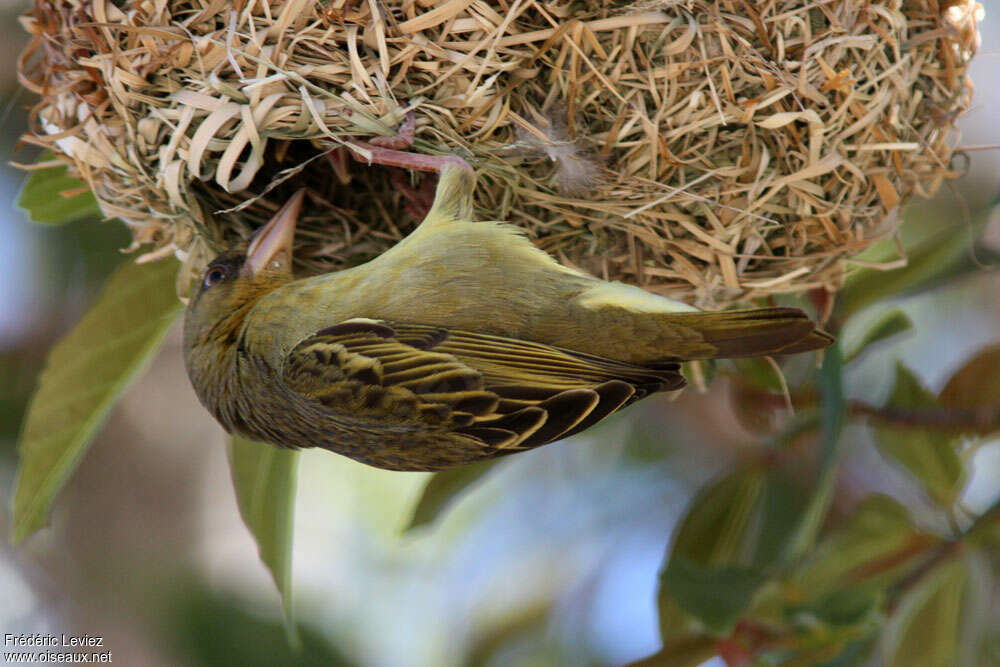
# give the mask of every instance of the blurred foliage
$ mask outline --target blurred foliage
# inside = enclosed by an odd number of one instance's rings
[[[960,560],[950,560],[937,566],[925,576],[920,586],[907,591],[887,633],[883,648],[884,664],[893,667],[909,667],[913,665],[931,665],[943,667],[968,663],[960,660],[959,651],[960,618],[963,599],[969,583],[968,570]]]
[[[555,600],[543,599],[531,604],[525,604],[513,613],[485,627],[474,636],[466,655],[464,664],[470,667],[498,667],[515,664],[526,666],[567,665],[571,664],[585,667],[599,663],[567,646],[562,645],[546,631],[546,622],[554,612]]]
[[[120,250],[130,243],[130,234],[118,223],[97,224],[93,218],[67,224],[58,228],[34,228],[44,249],[43,265],[37,267],[40,278],[45,278],[38,286],[40,292],[38,304],[45,309],[39,313],[41,329],[32,332],[31,336],[8,345],[0,355],[0,455],[13,456],[18,435],[38,375],[55,340],[73,321],[64,319],[67,312],[73,317],[81,315],[112,271],[124,261]]]
[[[229,454],[234,487],[241,515],[257,544],[261,560],[269,570],[281,596],[289,638],[293,644],[298,642],[292,611],[291,569],[295,495],[300,451],[283,449],[233,436],[230,442]]]
[[[879,345],[913,329],[913,323],[905,313],[898,309],[890,309],[881,315],[868,329],[862,338],[846,356],[845,363],[850,363],[863,356],[863,352],[871,350],[875,346]]]
[[[22,349],[4,350],[0,355],[0,441],[4,442],[0,449],[0,453],[12,455],[16,448],[17,436],[43,362],[46,349]]]
[[[905,265],[895,270],[884,270],[873,268],[861,268],[848,275],[844,286],[836,295],[837,316],[842,320],[877,302],[938,288],[951,281],[983,270],[984,266],[995,265],[999,253],[976,242],[988,224],[996,201],[991,206],[983,208],[964,225],[935,226],[935,231],[921,234],[911,246],[901,248],[899,244],[905,242],[898,237],[872,245],[854,260],[861,261],[889,263],[903,258]]]
[[[878,664],[944,666],[975,664],[974,651],[988,651],[996,626],[975,637],[961,620],[973,581],[989,596],[996,596],[996,565],[972,576],[968,562],[991,548],[982,541],[1000,530],[1000,497],[988,511],[963,524],[959,498],[969,475],[967,447],[979,437],[1000,431],[1000,346],[987,347],[958,369],[937,397],[910,370],[898,362],[894,388],[883,406],[844,399],[842,387],[845,368],[830,358],[838,354],[836,346],[828,350],[822,370],[790,389],[800,412],[784,431],[764,439],[757,450],[694,498],[673,540],[663,572],[659,597],[663,650],[638,665],[695,665],[716,654],[730,664],[855,665],[877,657]],[[869,422],[882,455],[899,464],[951,521],[952,530],[940,533],[918,528],[907,510],[894,499],[875,494],[863,499],[849,517],[830,516],[830,502],[816,502],[824,487],[832,491],[837,447],[845,423]],[[931,236],[909,252],[910,264],[888,274],[868,269],[858,272],[839,296],[832,325],[840,327],[851,314],[902,294],[933,290],[967,269],[968,237],[950,232]],[[757,360],[738,362],[736,405],[750,412],[783,404],[775,374]],[[887,342],[914,328],[908,316],[889,307],[868,328],[847,356],[847,362],[887,351]],[[817,484],[810,497],[792,482],[803,473],[782,478],[789,450],[812,433],[817,437]],[[815,532],[799,533],[800,549],[788,550],[794,527],[813,506]]]
[[[96,199],[90,189],[78,179],[68,174],[67,165],[57,161],[51,151],[46,151],[39,159],[39,164],[54,163],[54,166],[31,170],[18,198],[18,205],[28,213],[33,222],[62,225],[77,220],[97,217],[102,214]]]
[[[430,477],[413,512],[407,530],[430,524],[455,501],[458,496],[473,485],[489,472],[499,461],[495,458],[443,471]]]
[[[757,439],[729,468],[694,494],[665,554],[657,595],[662,651],[636,664],[672,666],[696,665],[715,655],[732,665],[936,665],[994,664],[1000,648],[996,624],[967,622],[984,616],[982,599],[996,599],[1000,536],[1000,499],[977,515],[960,501],[971,471],[971,452],[1000,429],[1000,344],[982,349],[953,374],[939,394],[930,391],[912,370],[897,362],[891,395],[879,405],[846,396],[847,380],[860,361],[888,355],[903,334],[920,335],[896,302],[901,296],[926,293],[982,270],[981,263],[999,256],[975,241],[989,217],[984,209],[959,234],[954,227],[874,246],[861,259],[886,263],[904,252],[907,265],[889,272],[863,267],[851,273],[839,295],[812,294],[821,311],[834,298],[829,327],[836,336],[862,310],[882,309],[848,350],[839,343],[826,351],[819,366],[794,361],[741,360],[688,368],[702,377],[726,377],[737,416]],[[40,526],[54,494],[90,441],[96,425],[163,334],[169,269],[127,266],[112,278],[96,308],[54,349],[23,433],[20,492],[41,501],[15,504],[15,535],[21,538]],[[244,613],[240,604],[196,595],[180,604],[172,627],[195,664],[348,664],[338,652],[304,629],[300,653],[290,653],[280,627]],[[240,510],[290,611],[292,513],[295,495],[295,453],[234,440],[231,461]],[[468,664],[565,664],[582,658],[545,633],[544,621],[554,610],[549,599],[483,631],[467,648]],[[846,433],[868,429],[882,458],[897,468],[932,509],[908,507],[880,492],[847,499],[838,485]],[[429,479],[408,526],[428,529],[498,464],[488,462],[436,474]],[[93,212],[81,198],[62,196],[77,190],[62,173],[41,171],[25,189],[21,203],[49,224]],[[664,451],[645,443],[623,450],[622,459],[641,465],[662,460]],[[88,399],[58,419],[50,413],[82,395]],[[117,332],[96,334],[95,318],[117,322]],[[88,392],[80,374],[103,380]],[[156,298],[142,296],[142,285],[158,290]],[[794,417],[784,411],[789,401],[797,407]]]
[[[925,425],[885,424],[876,427],[876,441],[881,451],[905,467],[921,484],[935,502],[944,506],[950,506],[955,502],[964,482],[965,470],[958,451],[955,435],[926,428]],[[900,414],[923,410],[933,410],[937,402],[935,396],[925,388],[914,374],[901,363],[897,363],[895,383],[892,393],[884,407]]]
[[[989,424],[989,408],[997,406],[997,399],[1000,395],[1000,344],[984,348],[964,364],[951,378],[941,392],[938,398],[940,405],[945,408],[959,410],[968,410],[985,409],[981,434],[986,435],[995,430],[1000,430],[1000,424],[995,423]]]
[[[17,543],[46,524],[52,501],[70,476],[115,402],[151,359],[158,348],[179,309],[174,286],[178,265],[171,258],[150,267],[127,263],[112,276],[100,298],[82,319],[51,351],[26,417],[19,444],[20,462],[13,500],[12,538]]]
[[[318,633],[307,627],[300,628],[300,645],[294,649],[290,645],[281,622],[272,622],[247,612],[245,601],[208,594],[205,586],[198,584],[191,586],[176,597],[169,609],[169,616],[164,621],[165,639],[175,655],[183,658],[182,663],[194,667],[272,667],[278,665],[290,667],[324,666],[331,667],[352,667],[356,664]]]

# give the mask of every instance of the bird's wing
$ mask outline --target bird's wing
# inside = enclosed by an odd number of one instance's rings
[[[343,414],[383,416],[390,421],[415,423],[463,434],[497,450],[512,451],[538,446],[581,431],[628,404],[655,391],[680,388],[684,383],[677,364],[641,367],[522,340],[430,326],[380,320],[352,319],[321,331],[297,344],[284,363],[283,380],[292,390]]]

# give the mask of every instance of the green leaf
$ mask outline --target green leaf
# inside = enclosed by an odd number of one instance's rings
[[[773,470],[768,473],[767,482],[759,504],[756,509],[757,515],[750,534],[754,535],[755,543],[751,562],[758,567],[769,570],[773,570],[783,565],[791,558],[796,558],[795,545],[802,532],[802,525],[807,516],[806,511],[809,506],[806,502],[805,493],[807,487],[797,488],[788,478],[787,474],[779,470]]]
[[[286,449],[233,436],[230,445],[230,458],[233,483],[241,515],[257,544],[260,558],[270,572],[281,597],[290,640],[294,643],[298,642],[293,619],[291,575],[294,511],[299,451]]]
[[[96,432],[121,394],[138,375],[155,353],[180,308],[175,292],[176,261],[166,260],[149,265],[125,264],[112,275],[94,306],[81,320],[51,351],[26,416],[19,445],[20,460],[13,500],[11,536],[15,543],[23,540],[45,524],[53,500],[78,464]]]
[[[280,623],[274,622],[235,592],[219,594],[218,587],[209,583],[192,582],[186,585],[174,581],[171,590],[165,592],[166,600],[157,600],[157,646],[168,651],[170,655],[183,656],[182,662],[189,667],[276,667],[361,667],[333,643],[337,633],[326,626],[314,629],[302,627],[301,647],[291,647]]]
[[[760,462],[754,461],[710,485],[696,496],[680,526],[672,546],[672,556],[679,554],[701,565],[754,567],[769,571],[781,567],[789,555],[788,548],[800,525],[805,507],[803,489],[795,485],[790,474],[782,469],[765,469]]]
[[[952,667],[960,664],[959,651],[960,622],[964,596],[969,573],[961,559],[954,559],[936,567],[905,598],[883,639],[883,663],[888,667],[910,667],[914,665],[925,667]]]
[[[18,206],[26,211],[34,222],[49,224],[62,224],[83,218],[103,216],[96,199],[84,182],[70,175],[65,164],[60,165],[31,171],[18,197]],[[50,162],[56,159],[52,151],[47,151],[39,158],[38,163]]]
[[[908,511],[897,501],[887,496],[875,494],[865,498],[848,520],[820,541],[816,548],[810,552],[786,582],[786,594],[793,601],[815,600],[840,590],[860,584],[876,583],[886,585],[907,572],[914,557],[918,556],[938,539],[920,533],[914,525]]]
[[[982,349],[963,365],[950,379],[939,395],[938,401],[941,407],[966,410],[980,408],[989,408],[1000,409],[1000,344]],[[983,436],[1000,429],[1000,423],[983,424],[979,431]]]
[[[783,389],[780,376],[774,366],[763,359],[750,357],[730,360],[725,361],[726,366],[735,366],[735,374],[744,381],[760,389],[764,389],[774,393],[781,393]]]
[[[823,464],[825,468],[831,467],[835,457],[839,440],[846,421],[847,409],[843,386],[843,363],[839,344],[835,343],[824,351],[823,364],[820,373],[819,383],[822,407]]]
[[[842,319],[878,301],[938,286],[957,272],[965,269],[968,263],[966,259],[973,244],[972,240],[983,229],[990,219],[988,209],[981,212],[972,222],[971,226],[953,227],[927,238],[908,250],[906,266],[892,271],[882,271],[875,269],[861,269],[849,275],[837,298],[837,309]],[[882,249],[872,247],[873,252]]]
[[[822,414],[822,452],[819,475],[813,492],[806,505],[794,536],[789,545],[789,557],[796,558],[812,547],[821,528],[833,498],[836,478],[838,446],[846,420],[847,406],[843,388],[843,364],[838,341],[824,351],[823,363],[819,376]]]
[[[891,309],[878,318],[868,329],[860,340],[845,358],[845,363],[850,363],[866,352],[869,347],[885,341],[907,331],[913,329],[913,324],[909,317],[902,311],[898,309]]]
[[[699,619],[708,630],[718,635],[730,634],[735,623],[750,605],[756,592],[766,580],[765,576],[751,568],[733,566],[717,567],[703,566],[675,552],[661,578],[662,585],[683,610]]]
[[[698,563],[708,565],[723,565],[738,562],[749,564],[749,553],[745,545],[757,506],[765,492],[766,473],[757,466],[747,466],[727,475],[698,493],[692,502],[678,530],[672,546],[672,554],[680,554]]]
[[[767,470],[756,461],[707,486],[695,497],[677,531],[666,566],[662,574],[658,601],[660,616],[661,636],[665,644],[687,641],[698,632],[679,622],[677,612],[681,611],[695,618],[713,633],[724,635],[749,607],[757,591],[784,562],[789,542],[800,522],[803,505],[801,495],[781,471]],[[678,627],[685,630],[678,636]]]
[[[992,634],[985,637],[981,642],[978,648],[978,665],[995,665],[1000,664],[1000,630],[996,630]]]
[[[702,637],[692,637],[686,640],[670,643],[665,641],[662,649],[656,654],[629,664],[628,667],[696,667],[703,664],[717,654],[717,642],[714,638]]]
[[[491,459],[438,472],[430,477],[415,507],[406,531],[431,523],[447,509],[458,496],[484,476],[499,463],[499,459]]]
[[[785,642],[775,642],[775,649],[758,655],[761,664],[805,667],[827,664],[837,660],[846,649],[856,654],[859,647],[851,648],[852,642],[869,639],[877,635],[884,622],[882,611],[885,598],[884,591],[873,586],[857,585],[831,592],[801,605],[786,602],[782,610],[783,616],[768,620],[760,615],[761,605],[755,606],[753,619],[759,624],[784,629]],[[860,664],[847,661],[844,665]]]
[[[662,573],[658,597],[659,619],[661,635],[665,645],[692,641],[701,635],[701,627],[691,624],[690,617],[696,618],[703,626],[720,633],[743,613],[750,603],[760,577],[750,569],[754,547],[752,534],[761,501],[766,493],[766,473],[759,466],[751,465],[739,469],[710,484],[695,496],[674,536],[669,557]],[[738,596],[705,602],[704,598],[719,595],[711,576],[717,572],[720,577],[739,579],[745,586]],[[684,585],[683,573],[697,568],[698,580]]]
[[[871,636],[856,642],[849,643],[840,654],[833,659],[825,662],[819,663],[819,667],[855,667],[859,665],[866,665],[871,664],[870,658],[875,649],[876,640],[876,636]]]
[[[943,506],[950,506],[957,498],[965,479],[965,468],[957,449],[957,436],[952,433],[932,431],[925,428],[888,424],[875,427],[876,441],[881,452],[901,464],[919,481],[932,499]],[[937,400],[920,382],[912,372],[899,362],[896,368],[896,380],[894,389],[887,404],[888,408],[937,408]]]
[[[703,625],[681,608],[662,585],[659,592],[658,609],[662,648],[660,652],[635,664],[638,665],[675,665],[679,667],[693,667],[702,663],[716,653],[715,649],[716,639],[705,635]]]
[[[923,560],[926,550],[940,543],[940,539],[918,533],[904,507],[890,497],[874,495],[867,498],[847,521],[819,542],[817,547],[804,555],[802,560],[781,584],[779,598],[783,603],[783,616],[774,617],[791,624],[792,632],[798,639],[796,644],[803,649],[790,664],[818,664],[807,659],[810,650],[824,650],[877,636],[884,624],[883,611],[889,587],[910,575]]]
[[[835,590],[818,599],[812,604],[797,611],[806,610],[818,621],[828,628],[836,628],[839,632],[848,629],[859,636],[867,630],[875,630],[881,619],[880,607],[883,601],[883,596],[877,587],[869,585],[856,585]]]
[[[770,651],[765,650],[757,653],[754,667],[767,667],[779,665],[783,667],[856,667],[872,664],[869,658],[874,650],[875,643],[871,634],[857,641],[843,640],[815,640],[796,650],[786,650],[778,649]]]

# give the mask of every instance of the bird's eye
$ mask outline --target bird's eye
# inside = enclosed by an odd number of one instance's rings
[[[203,282],[203,287],[207,288],[215,285],[223,281],[226,277],[226,271],[221,267],[214,267],[206,272]]]

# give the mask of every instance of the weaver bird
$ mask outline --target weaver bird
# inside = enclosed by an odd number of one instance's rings
[[[473,221],[474,173],[461,158],[420,156],[368,145],[378,162],[440,171],[432,209],[414,232],[375,260],[347,270],[296,280],[291,269],[293,233],[304,195],[299,191],[254,238],[245,252],[225,251],[209,264],[187,308],[184,336],[186,367],[200,400],[228,431],[287,448],[321,447],[377,467],[396,470],[431,471],[526,450],[575,434],[647,395],[684,386],[679,361],[799,353],[824,347],[833,340],[798,309],[780,308],[708,313],[618,282],[606,282],[558,264],[508,223]]]

